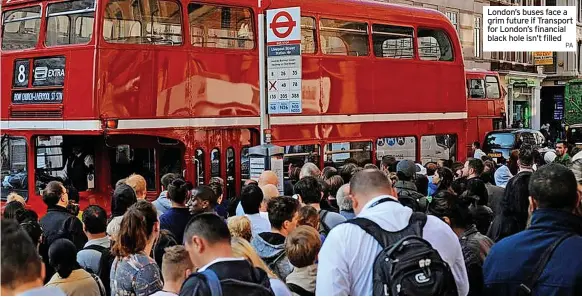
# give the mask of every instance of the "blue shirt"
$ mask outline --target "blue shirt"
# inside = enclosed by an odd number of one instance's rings
[[[160,228],[170,231],[178,242],[181,243],[183,242],[183,236],[185,228],[191,217],[191,215],[188,208],[175,208],[173,207],[164,213],[160,218]]]
[[[90,269],[93,273],[97,273],[100,268],[101,253],[99,251],[90,249],[84,249],[89,246],[94,245],[100,246],[106,248],[110,248],[110,240],[106,235],[105,237],[91,240],[86,243],[83,250],[80,250],[77,254],[77,261],[85,270]]]
[[[27,291],[23,292],[16,296],[66,296],[66,295],[60,288],[56,287],[39,287],[37,288],[31,289]]]
[[[271,225],[268,219],[266,219],[258,213],[254,214],[248,215],[246,215],[249,219],[251,223],[251,229],[253,236],[255,236],[261,233],[266,232],[271,232]]]

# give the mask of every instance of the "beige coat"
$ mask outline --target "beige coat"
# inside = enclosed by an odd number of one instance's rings
[[[301,287],[307,291],[311,292],[315,292],[316,287],[317,269],[317,263],[309,266],[300,268],[295,267],[292,273],[287,276],[286,281],[287,284],[292,283]],[[299,296],[295,293],[293,293],[294,296]]]
[[[89,273],[82,269],[77,269],[72,272],[70,276],[65,279],[61,278],[56,272],[45,286],[49,287],[53,286],[57,287],[63,291],[67,296],[101,296],[100,292],[99,287],[97,283],[93,277]]]

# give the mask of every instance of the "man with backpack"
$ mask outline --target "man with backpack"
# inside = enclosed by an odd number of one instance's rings
[[[340,214],[326,210],[321,209],[320,203],[323,195],[323,190],[321,184],[315,177],[307,176],[298,181],[294,186],[294,192],[303,203],[313,207],[318,210],[320,222],[320,230],[317,230],[323,235],[327,235],[332,228],[346,221],[346,219]]]
[[[231,246],[231,236],[226,223],[218,215],[210,213],[203,213],[193,217],[188,224],[184,233],[185,246],[194,267],[198,267],[197,272],[190,275],[184,282],[179,292],[179,296],[273,296],[269,278],[266,272],[254,266],[244,258],[234,258]]]
[[[353,208],[358,217],[335,227],[329,234],[319,254],[319,259],[316,286],[316,295],[332,296],[345,295],[357,296],[382,295],[467,295],[469,287],[462,251],[458,238],[448,225],[436,217],[417,213],[399,203],[396,197],[396,192],[387,176],[379,170],[369,169],[358,172],[350,182],[350,194],[353,199]]]
[[[396,167],[398,180],[394,186],[396,188],[398,197],[401,204],[409,207],[415,211],[426,212],[428,205],[428,201],[425,195],[421,194],[418,190],[414,181],[417,170],[415,163],[409,160],[403,160],[398,163]]]
[[[89,240],[85,245],[84,248],[77,253],[77,261],[85,270],[98,276],[102,282],[108,295],[110,294],[110,271],[114,258],[110,251],[111,243],[109,238],[106,233],[107,223],[107,215],[105,210],[99,206],[95,205],[91,205],[84,210],[82,215],[83,229]]]
[[[540,168],[532,174],[529,184],[529,210],[532,214],[530,227],[523,231],[505,238],[493,245],[485,261],[483,268],[484,283],[485,287],[484,295],[502,296],[529,295],[554,296],[573,296],[582,295],[582,258],[578,255],[582,247],[582,219],[573,213],[580,204],[580,195],[577,189],[578,185],[573,172],[563,165],[555,164],[548,164]]]

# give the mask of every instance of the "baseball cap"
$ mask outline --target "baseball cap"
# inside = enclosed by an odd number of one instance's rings
[[[409,160],[403,160],[399,162],[398,162],[396,170],[398,171],[396,172],[402,172],[405,176],[409,177],[413,177],[417,170],[415,163]]]

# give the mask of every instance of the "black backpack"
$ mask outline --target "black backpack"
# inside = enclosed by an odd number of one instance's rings
[[[331,229],[325,222],[325,219],[329,211],[325,210],[320,210],[319,213],[319,222],[320,220],[319,229],[319,233],[326,236],[328,235]]]
[[[401,204],[410,208],[415,212],[421,212],[426,213],[428,206],[428,201],[426,197],[420,193],[409,189],[404,189],[398,193],[398,200]]]
[[[93,250],[98,251],[101,255],[99,263],[99,271],[93,271],[89,268],[84,269],[90,273],[97,275],[102,282],[102,283],[105,288],[106,296],[111,296],[110,281],[110,276],[111,268],[115,258],[111,253],[110,249],[102,246],[96,245],[91,245],[84,248],[84,250]]]
[[[205,278],[209,288],[210,292],[210,296],[216,296],[231,295],[235,294],[241,296],[274,296],[272,289],[257,283],[250,282],[233,279],[219,279],[219,278],[214,271],[210,269],[207,269],[199,273],[201,275]],[[223,287],[227,288],[225,295],[223,291]]]
[[[373,237],[380,243],[382,250],[375,259],[373,267],[373,296],[407,296],[414,295],[427,296],[444,295],[449,296],[458,295],[455,279],[448,264],[444,261],[430,243],[422,238],[422,231],[428,217],[423,213],[413,212],[407,227],[400,231],[394,232],[385,231],[373,221],[363,218],[357,218],[347,221],[360,227]]]

